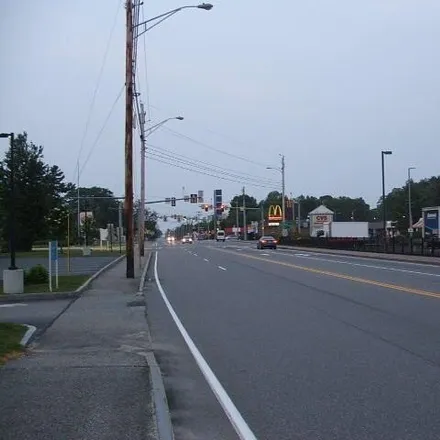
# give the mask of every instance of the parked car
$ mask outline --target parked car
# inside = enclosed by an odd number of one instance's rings
[[[183,243],[181,244],[192,244],[193,242],[193,238],[189,235],[187,235],[183,237],[181,242]]]
[[[258,241],[257,248],[260,249],[267,249],[265,248],[276,249],[277,247],[277,241],[274,237],[270,236],[262,236]]]

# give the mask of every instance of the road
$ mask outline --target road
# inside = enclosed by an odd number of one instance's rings
[[[70,258],[70,273],[68,270],[68,259],[62,256],[59,260],[59,275],[86,275],[94,273],[118,257],[114,255],[109,256],[100,256],[74,257]],[[48,268],[48,259],[43,257],[21,257],[17,259],[17,266],[24,269],[29,269],[34,266],[38,265],[42,265]],[[3,280],[3,271],[9,267],[10,261],[8,257],[0,257],[0,279]]]
[[[258,439],[393,440],[440,439],[440,417],[436,404],[440,399],[440,267],[283,250],[259,251],[254,244],[235,242],[225,243],[199,242],[193,245],[163,246],[158,252],[157,274],[161,289],[152,284],[148,296],[148,313],[153,341],[164,373],[178,439],[237,439],[231,424],[199,370],[172,318],[163,296],[167,299],[188,334],[249,428]]]
[[[65,309],[72,300],[70,299],[59,299],[61,300],[39,301],[34,301],[26,303],[0,303],[0,322],[11,322],[21,324],[28,324],[36,327],[37,331],[34,336],[36,337],[54,321]]]

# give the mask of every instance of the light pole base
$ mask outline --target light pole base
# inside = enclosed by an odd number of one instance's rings
[[[20,294],[24,293],[24,269],[16,269],[14,270],[8,269],[3,271],[3,292],[6,294]]]

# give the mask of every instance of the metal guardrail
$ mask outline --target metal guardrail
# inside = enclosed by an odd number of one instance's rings
[[[373,238],[332,238],[326,237],[318,238],[312,237],[298,238],[296,239],[280,237],[280,244],[298,247],[312,247],[317,248],[354,251],[409,255],[440,257],[440,240],[436,239],[411,238],[398,236],[399,237],[391,237],[385,245],[384,240]]]

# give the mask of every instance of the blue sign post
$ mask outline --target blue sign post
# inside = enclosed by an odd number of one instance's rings
[[[59,286],[59,279],[58,275],[59,271],[58,262],[59,258],[58,249],[58,242],[59,241],[55,240],[49,242],[49,289],[51,293],[52,291],[52,264],[55,263],[56,290]]]

